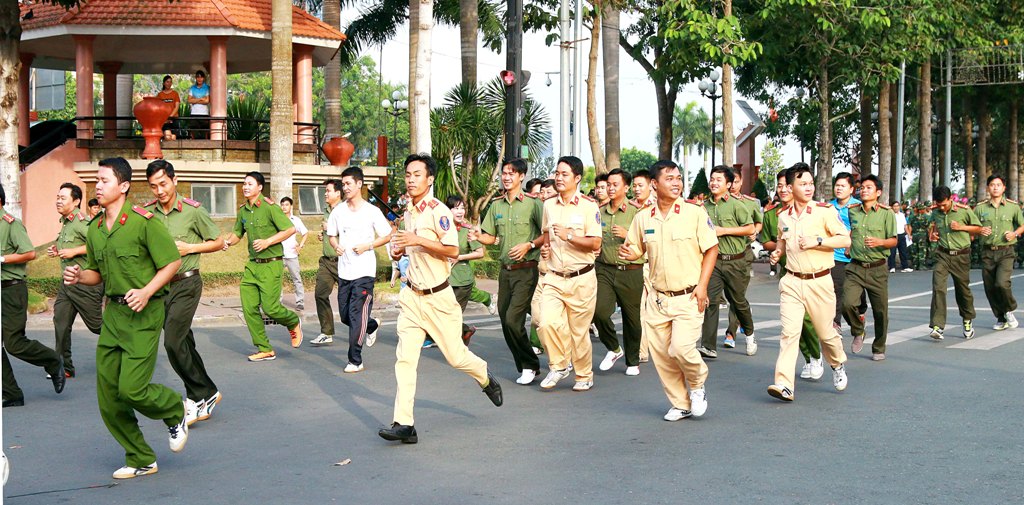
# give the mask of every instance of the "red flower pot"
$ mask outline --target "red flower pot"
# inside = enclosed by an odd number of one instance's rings
[[[166,103],[159,98],[150,96],[142,99],[133,109],[135,116],[142,127],[142,134],[145,141],[145,147],[142,153],[142,159],[162,159],[162,151],[160,145],[160,139],[162,135],[162,127],[172,113],[173,103]]]
[[[324,143],[323,150],[331,164],[335,166],[346,166],[354,153],[355,147],[347,138],[341,137],[334,137],[329,141]]]

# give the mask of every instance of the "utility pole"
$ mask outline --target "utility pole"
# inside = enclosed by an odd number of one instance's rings
[[[522,70],[522,44],[523,0],[507,0],[507,51],[506,72],[510,72],[511,76],[501,75],[505,85],[505,125],[504,156],[505,160],[521,157],[522,89],[526,84]]]
[[[570,68],[570,17],[569,0],[561,0],[559,20],[560,48],[560,72],[559,76],[560,86],[560,126],[559,131],[560,137],[558,157],[571,154],[572,150],[571,129],[571,121]]]

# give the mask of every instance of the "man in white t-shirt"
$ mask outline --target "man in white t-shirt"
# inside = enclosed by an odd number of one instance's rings
[[[280,201],[281,210],[287,215],[296,229],[296,233],[286,239],[282,242],[283,250],[283,261],[288,273],[289,278],[294,285],[296,308],[304,311],[304,286],[301,278],[298,254],[305,243],[308,235],[308,231],[301,219],[293,215],[293,200],[289,197],[283,197]]]
[[[379,323],[370,317],[372,307],[374,282],[376,274],[376,258],[374,249],[388,243],[393,233],[392,227],[378,208],[363,199],[362,190],[364,176],[360,167],[351,167],[342,172],[342,191],[346,200],[332,211],[328,220],[326,235],[330,244],[338,254],[338,270],[339,276],[338,301],[341,322],[349,327],[349,340],[348,363],[343,372],[354,373],[364,370],[361,355],[363,344],[369,347],[374,344]],[[319,338],[312,340],[313,345],[327,345],[334,339]]]

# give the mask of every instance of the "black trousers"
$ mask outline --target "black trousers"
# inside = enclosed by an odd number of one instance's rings
[[[26,283],[22,282],[2,289],[1,299],[3,316],[2,332],[3,349],[0,353],[2,364],[3,400],[23,399],[23,393],[15,378],[9,361],[8,354],[33,365],[43,367],[47,373],[54,374],[58,373],[59,362],[58,355],[55,351],[35,340],[28,339],[25,331],[27,319],[28,292]]]
[[[836,313],[833,324],[840,325],[843,318],[842,310],[843,292],[843,287],[845,283],[845,270],[849,263],[836,261],[834,266],[831,270],[831,276],[836,296]],[[866,293],[862,292],[860,303],[858,307],[858,315],[864,315],[867,311],[867,300]],[[847,319],[847,325],[852,324]]]
[[[536,267],[511,270],[502,269],[499,273],[498,312],[501,322],[503,334],[515,362],[517,371],[521,372],[525,369],[539,371],[540,367],[539,359],[533,350],[525,325],[525,317],[530,308],[531,301],[538,282],[538,271]]]
[[[363,363],[361,354],[366,335],[375,332],[379,326],[378,322],[370,317],[373,300],[374,277],[362,277],[352,280],[339,279],[338,302],[341,322],[349,327],[349,339],[348,362],[358,365]]]
[[[205,364],[197,349],[191,325],[202,296],[203,282],[199,274],[169,284],[169,293],[165,296],[164,345],[171,366],[184,383],[187,397],[196,402],[212,397],[218,389],[205,368]]]
[[[891,249],[890,255],[888,261],[888,268],[893,270],[896,266],[896,256],[898,251],[900,258],[900,268],[905,269],[909,268],[910,261],[909,250],[906,239],[907,237],[905,233],[897,235],[898,239],[897,246]]]

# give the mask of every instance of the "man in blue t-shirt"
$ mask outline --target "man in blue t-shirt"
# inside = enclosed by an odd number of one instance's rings
[[[190,115],[194,117],[204,117],[207,119],[198,119],[193,121],[192,132],[193,138],[198,139],[209,139],[210,122],[209,117],[210,86],[205,82],[206,76],[204,71],[198,70],[195,74],[195,79],[196,83],[188,89],[188,102],[190,105]]]
[[[834,177],[833,188],[834,198],[828,202],[835,207],[848,231],[852,228],[849,215],[849,206],[862,203],[859,199],[853,196],[855,185],[855,177],[848,172],[841,172]],[[837,299],[837,305],[834,326],[839,333],[841,327],[842,316],[841,304],[845,279],[845,268],[852,261],[848,253],[848,248],[836,248],[834,252],[835,266],[831,269],[831,274]],[[866,298],[862,292],[861,303],[857,310],[862,321],[867,308]]]

